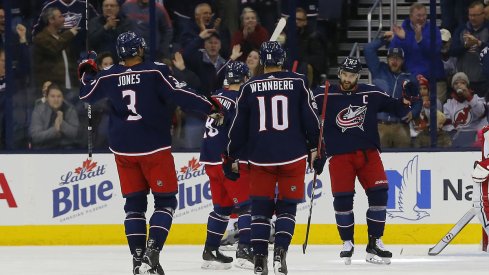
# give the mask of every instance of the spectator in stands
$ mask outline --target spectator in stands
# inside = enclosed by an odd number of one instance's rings
[[[430,110],[431,106],[429,88],[429,83],[427,79],[422,75],[418,75],[417,78],[419,85],[421,101],[422,101],[422,107],[421,112],[419,117],[414,119],[411,123],[412,129],[414,133],[413,147],[417,148],[424,147],[431,147],[430,120]],[[442,111],[442,106],[441,102],[437,99],[436,111],[437,131],[437,147],[451,147],[451,140],[449,136],[442,128],[446,120],[446,119]]]
[[[474,0],[440,0],[441,16],[442,23],[440,27],[446,29],[453,33],[454,30],[465,23],[467,20],[467,9],[469,5]]]
[[[76,147],[76,143],[79,126],[78,116],[72,105],[64,101],[63,93],[60,87],[55,84],[51,84],[47,91],[47,98],[46,103],[36,105],[32,114],[30,129],[30,133],[33,149],[66,149]]]
[[[432,55],[431,50],[431,42],[430,27],[431,23],[427,19],[427,9],[423,4],[415,3],[410,6],[410,13],[409,18],[403,21],[402,26],[393,26],[392,29],[394,35],[389,48],[403,48],[405,55],[405,70],[415,76],[419,74],[429,76],[430,64]],[[437,88],[437,97],[441,100],[445,96],[447,89],[447,83],[441,59],[441,34],[438,28],[436,28],[435,40],[436,62],[433,76],[436,80]]]
[[[290,1],[268,0],[241,0],[240,3],[240,11],[247,7],[251,8],[257,12],[257,17],[260,18],[260,24],[270,33],[272,33],[278,20],[280,17],[280,6],[286,2]],[[300,1],[295,2],[303,2],[304,0]],[[316,1],[318,0],[311,0]]]
[[[450,55],[451,40],[451,33],[446,29],[442,29],[440,30],[442,42],[442,48],[441,50],[443,66],[444,66],[445,77],[447,81],[451,79],[452,77],[457,71],[456,67],[457,59],[456,57]],[[446,102],[446,97],[447,93],[445,93],[438,98],[442,103]]]
[[[485,20],[484,13],[484,6],[482,2],[477,1],[470,4],[468,11],[468,21],[454,32],[450,52],[451,55],[457,57],[457,71],[465,73],[468,77],[471,87],[474,92],[478,93],[479,97],[484,97],[487,91],[489,82],[487,80],[482,71],[482,67],[479,60],[479,55],[482,49],[486,46],[489,41],[489,22]]]
[[[248,55],[246,59],[246,63],[250,71],[251,75],[251,77],[262,74],[264,73],[264,69],[263,65],[260,64],[259,54],[258,50],[254,49]]]
[[[367,65],[372,75],[373,83],[394,98],[402,98],[403,94],[403,86],[408,86],[413,89],[418,89],[416,78],[407,72],[403,71],[403,66],[405,58],[404,51],[400,48],[389,48],[387,55],[387,63],[381,62],[378,56],[378,49],[387,43],[393,36],[393,32],[385,32],[383,39],[377,39],[367,44],[364,48],[364,53]],[[388,113],[378,113],[378,127],[381,145],[384,148],[405,148],[410,146],[411,142],[411,138],[408,124],[401,118]],[[420,101],[413,104],[410,116],[414,118],[418,117],[421,107]],[[410,84],[404,84],[410,82]]]
[[[109,51],[113,57],[117,57],[116,47],[115,43],[118,35],[131,29],[130,21],[121,13],[119,4],[117,0],[104,0],[102,6],[102,15],[91,19],[89,23],[88,34],[90,48],[98,53]]]
[[[99,54],[98,53],[96,60],[97,66],[99,70],[103,70],[114,64],[114,58],[111,52],[103,52]]]
[[[48,8],[57,8],[64,18],[63,25],[60,29],[68,30],[69,29],[76,29],[80,33],[73,39],[68,47],[69,51],[72,55],[67,57],[69,61],[76,61],[79,57],[81,52],[85,51],[87,33],[86,32],[86,2],[79,0],[54,0],[50,1],[44,1],[46,2],[33,28],[33,38],[39,33],[44,30],[48,22],[44,20],[43,16]],[[88,19],[94,18],[98,15],[94,7],[89,3],[88,10]],[[73,84],[77,85],[78,81]],[[64,82],[57,82],[59,83],[65,83]]]
[[[204,29],[199,35],[199,36],[186,45],[183,52],[184,59],[189,69],[198,75],[200,79],[202,89],[198,91],[207,96],[217,89],[223,86],[224,72],[223,68],[227,61],[219,53],[221,46],[220,37],[216,31],[212,29]],[[242,55],[240,45],[235,45],[233,48],[232,53],[229,59],[235,60]],[[199,49],[199,45],[201,45],[204,44],[204,49]]]
[[[229,56],[230,42],[230,34],[226,27],[220,24],[222,19],[218,18],[213,19],[213,15],[212,7],[207,3],[201,3],[195,7],[193,20],[187,27],[183,32],[181,37],[180,44],[184,48],[190,43],[200,36],[198,35],[206,29],[210,29],[216,31],[220,39],[221,46],[220,55],[223,56]],[[199,49],[204,47],[203,43],[198,45]]]
[[[312,79],[309,83],[313,88],[320,84],[321,74],[325,74],[327,71],[327,53],[325,39],[319,32],[311,31],[308,27],[308,19],[306,11],[302,8],[296,8],[296,28],[297,34],[296,38],[298,43],[297,48],[299,67],[300,67],[301,63],[306,64],[312,68]],[[298,70],[296,71],[302,73],[307,73],[308,70],[304,71]],[[290,47],[293,45],[287,45]]]
[[[64,31],[65,19],[58,8],[51,8],[43,9],[42,19],[45,23],[44,29],[36,35],[33,39],[34,46],[33,51],[33,56],[34,60],[33,65],[36,78],[36,87],[40,87],[44,82],[49,80],[55,83],[59,83],[64,90],[71,90],[78,82],[76,71],[76,59],[71,53],[70,44],[78,33],[79,27],[73,27]]]
[[[443,130],[448,132],[452,140],[452,147],[470,147],[476,139],[477,131],[487,124],[485,113],[485,103],[483,98],[481,98],[468,87],[470,83],[467,75],[462,72],[458,72],[453,76],[451,85],[453,90],[451,96],[443,106],[443,110],[444,114],[447,119],[443,128]]]
[[[243,10],[240,16],[241,27],[232,35],[231,45],[235,45],[240,44],[243,54],[239,60],[241,61],[245,61],[249,53],[254,49],[258,49],[264,41],[268,41],[270,37],[268,31],[263,27],[259,24],[259,20],[257,17],[257,13],[252,9],[246,6]]]
[[[126,0],[122,6],[122,11],[132,23],[131,27],[134,32],[144,38],[148,44],[150,41],[149,9],[148,0]],[[156,31],[155,35],[156,47],[155,51],[156,53],[155,60],[160,60],[164,57],[170,57],[170,46],[173,36],[173,28],[168,14],[164,6],[160,3],[156,3],[156,20]],[[151,45],[147,44],[150,48],[151,51]]]

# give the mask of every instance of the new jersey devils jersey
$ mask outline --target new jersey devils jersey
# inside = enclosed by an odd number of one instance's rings
[[[380,150],[380,140],[378,132],[377,119],[377,113],[382,112],[387,112],[402,118],[408,114],[410,108],[402,103],[402,99],[396,99],[392,98],[378,88],[377,86],[365,84],[358,84],[354,91],[343,91],[336,85],[331,85],[328,95],[326,110],[324,129],[324,139],[326,146],[326,151],[328,156],[356,151],[356,150],[376,148]],[[317,104],[322,108],[324,97],[324,85],[315,89],[314,94]]]
[[[250,163],[263,166],[288,164],[307,157],[307,150],[306,139],[311,144],[317,145],[319,134],[319,120],[317,116],[317,107],[315,102],[303,76],[299,74],[290,72],[275,72],[264,74],[251,79],[242,86],[240,95],[237,102],[237,111],[229,132],[228,154],[235,159],[242,148],[247,145],[248,158]]]
[[[168,105],[170,101],[187,109],[199,111],[206,114],[210,112],[212,105],[207,99],[186,88],[184,83],[177,81],[170,73],[168,68],[165,64],[154,62],[145,62],[129,67],[116,64],[109,68],[98,73],[95,77],[85,74],[80,89],[80,99],[93,103],[99,99],[108,97],[111,108],[109,131],[109,142],[110,148],[114,153],[124,155],[143,155],[170,148],[171,144],[170,130],[171,126],[171,114]]]
[[[218,99],[222,106],[225,113],[225,121],[221,126],[217,126],[213,123],[215,119],[207,118],[200,155],[200,163],[215,165],[223,163],[221,155],[226,149],[229,140],[228,135],[229,128],[235,113],[236,101],[240,91],[226,90],[222,89],[215,92],[213,97]],[[244,155],[240,155],[240,160],[243,160]]]

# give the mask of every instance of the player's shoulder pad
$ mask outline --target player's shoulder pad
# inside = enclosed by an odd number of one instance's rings
[[[359,83],[357,88],[359,92],[367,92],[378,93],[382,94],[386,96],[389,96],[386,91],[383,90],[379,87],[377,85],[365,83]]]
[[[169,66],[164,63],[160,62],[153,62],[157,69],[163,73],[165,75],[167,75],[171,73]]]

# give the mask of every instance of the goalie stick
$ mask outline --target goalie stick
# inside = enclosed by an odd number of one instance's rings
[[[274,30],[274,31],[271,36],[269,41],[276,41],[278,37],[285,27],[286,25],[286,20],[283,18],[281,18],[278,22]]]
[[[321,147],[322,145],[323,133],[325,118],[326,108],[329,89],[330,84],[328,80],[325,83],[325,87],[324,96],[321,114],[320,130],[318,144],[317,149],[318,155],[320,158]],[[313,205],[315,189],[316,189],[316,185],[317,175],[316,171],[314,171],[313,181],[313,185],[311,194],[311,198],[309,212],[308,220],[306,229],[306,233],[305,240],[302,246],[303,252],[303,254],[305,254],[308,242],[308,239],[311,221]],[[313,160],[311,160],[312,164]]]
[[[468,223],[473,219],[476,214],[474,208],[471,208],[449,231],[435,246],[430,248],[428,254],[428,255],[433,256],[437,255],[451,242]]]

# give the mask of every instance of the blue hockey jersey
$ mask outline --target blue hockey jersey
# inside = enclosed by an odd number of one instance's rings
[[[352,152],[359,150],[372,149],[378,149],[380,152],[380,140],[378,130],[377,112],[387,112],[402,118],[406,116],[410,111],[410,107],[403,104],[402,99],[395,99],[389,96],[384,92],[380,90],[377,86],[365,84],[358,84],[354,91],[342,91],[338,85],[331,85],[328,94],[324,127],[323,131],[326,150],[328,156]],[[320,86],[314,90],[314,95],[319,108],[322,108],[324,97],[324,86]]]
[[[219,126],[215,126],[213,118],[207,118],[206,127],[203,138],[200,155],[200,163],[215,165],[223,163],[221,155],[226,149],[229,140],[228,135],[230,125],[234,117],[236,105],[236,101],[240,92],[237,91],[221,89],[216,91],[212,97],[217,98],[222,105],[225,113],[225,122]],[[241,154],[239,158],[244,161],[245,156]]]
[[[212,105],[207,99],[186,88],[184,84],[174,78],[165,64],[154,62],[144,62],[130,67],[116,64],[109,68],[98,73],[95,77],[84,74],[80,91],[80,99],[93,103],[102,98],[108,98],[111,109],[109,128],[109,147],[114,153],[124,155],[143,155],[170,148],[171,144],[170,130],[171,126],[171,116],[168,105],[171,101],[185,109],[192,109],[206,114],[210,112]]]
[[[265,74],[252,78],[241,87],[241,92],[237,102],[237,111],[229,132],[228,154],[233,158],[237,157],[241,149],[247,146],[248,159],[250,163],[263,166],[280,165],[294,162],[307,157],[307,142],[316,145],[319,137],[319,120],[317,114],[317,107],[310,91],[307,87],[307,83],[302,75],[291,72],[274,72]]]

